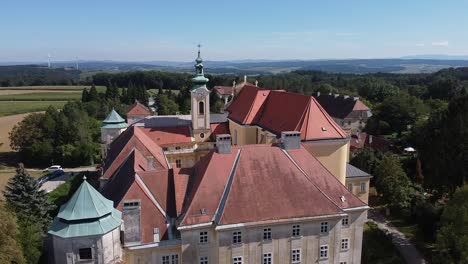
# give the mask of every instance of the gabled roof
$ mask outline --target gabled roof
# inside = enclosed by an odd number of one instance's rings
[[[97,235],[101,235],[117,228],[121,225],[121,212],[113,208],[113,202],[104,197],[85,180],[67,203],[61,206],[59,213],[55,218],[48,233],[57,236],[66,238],[73,237]]]
[[[231,86],[215,86],[214,89],[216,92],[217,93],[221,95],[230,96],[228,95],[233,95],[233,87]]]
[[[371,175],[350,164],[346,164],[346,178],[352,178],[367,177],[371,177]]]
[[[228,117],[232,120],[243,125],[257,125],[279,136],[282,131],[300,131],[302,140],[333,139],[348,138],[347,134],[342,130],[313,97],[299,94],[281,91],[267,90],[254,86],[246,86],[232,102],[226,110],[230,113]]]
[[[264,89],[251,85],[245,85],[244,87],[238,95],[230,104],[226,110],[230,113],[227,117],[238,123],[246,125],[252,125],[261,107],[267,98],[271,90]]]
[[[151,112],[149,108],[144,105],[140,103],[136,100],[134,104],[130,106],[129,111],[128,109],[127,115],[151,115]]]
[[[219,134],[230,134],[229,131],[229,124],[226,122],[222,123],[220,123],[210,124],[211,131],[214,138]]]
[[[285,151],[278,147],[267,145],[248,145],[239,147],[233,147],[231,154],[221,154],[212,152],[200,161],[193,174],[183,216],[180,220],[180,226],[186,226],[216,221],[220,225],[317,216],[334,215],[343,213],[343,209],[365,206],[366,205],[346,189],[319,161],[303,148]],[[345,197],[344,203],[341,198]]]
[[[315,96],[315,97],[322,107],[326,110],[328,114],[336,118],[344,119],[347,118],[361,118],[361,113],[356,113],[353,111],[370,111],[370,109],[359,100],[359,98],[344,96],[328,94],[322,95]]]
[[[158,145],[162,145],[180,143],[188,143],[192,142],[190,127],[186,126],[181,126],[179,127],[157,127],[153,128],[149,127],[136,127],[135,129],[142,131],[145,134]]]

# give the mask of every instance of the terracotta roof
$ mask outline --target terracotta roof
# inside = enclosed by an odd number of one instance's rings
[[[228,96],[233,94],[233,87],[231,86],[215,86],[214,89],[218,94],[223,95],[228,95]]]
[[[347,118],[360,118],[362,114],[360,111],[370,111],[370,109],[365,105],[360,100],[353,97],[338,96],[332,95],[327,94],[325,95],[320,95],[315,97],[322,107],[326,110],[328,114],[336,118],[344,119]],[[365,116],[366,119],[369,116]]]
[[[218,123],[212,124],[210,125],[212,134],[215,138],[217,134],[230,134],[229,131],[229,126],[227,122],[223,123]]]
[[[153,165],[156,170],[167,170],[168,168],[167,162],[161,147],[157,144],[145,133],[139,128],[132,125],[111,143],[106,157],[103,178],[111,178],[116,171],[122,166],[122,164],[132,152],[134,148],[137,149],[146,157],[153,157]]]
[[[192,142],[191,132],[190,131],[190,127],[186,126],[181,126],[179,127],[136,127],[135,129],[141,130],[145,134],[154,142],[159,145],[171,144],[180,143],[187,143]]]
[[[189,182],[190,176],[192,173],[192,168],[178,168],[175,166],[173,166],[174,183],[175,195],[175,200],[176,212],[178,216],[182,211],[183,205],[186,195]]]
[[[302,140],[333,139],[349,137],[342,129],[326,112],[313,97],[289,92],[269,90],[253,86],[246,86],[232,102],[226,110],[230,113],[228,117],[235,122],[245,125],[257,125],[269,131],[278,135],[283,131],[300,131]]]
[[[127,113],[127,117],[129,115],[151,115],[151,112],[149,108],[142,104],[137,101],[134,101],[136,102],[132,105],[130,107]]]
[[[229,105],[226,110],[231,113],[227,116],[232,120],[242,124],[248,125],[252,124],[260,109],[263,104],[267,98],[270,92],[270,90],[260,88],[255,86],[249,85],[245,85],[245,86],[234,100]]]
[[[365,204],[347,190],[319,161],[303,148],[296,150],[283,151],[281,148],[269,145],[249,145],[238,147],[232,147],[232,154],[220,154],[212,152],[204,158],[194,172],[188,197],[183,216],[180,226],[212,222],[215,219],[219,219],[219,225],[261,221],[326,215],[342,213],[342,209],[364,206]],[[224,192],[226,192],[225,203],[222,198]],[[346,198],[345,202],[341,202],[341,196]],[[237,164],[235,161],[239,152]],[[315,201],[311,207],[310,201]],[[229,173],[233,170],[232,177]],[[232,181],[230,186],[230,176]]]
[[[364,132],[362,132],[355,134],[351,135],[350,146],[350,151],[353,152],[367,147],[370,148],[385,152],[389,150],[391,146],[391,142],[385,138],[380,136],[376,136],[370,135]]]

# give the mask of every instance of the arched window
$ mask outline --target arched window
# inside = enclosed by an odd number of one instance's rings
[[[200,115],[204,115],[204,103],[205,102],[201,101],[199,103],[199,113]]]

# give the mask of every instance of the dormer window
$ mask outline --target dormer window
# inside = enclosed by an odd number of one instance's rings
[[[204,103],[205,102],[201,101],[199,103],[199,108],[198,110],[200,111],[198,111],[200,115],[204,115]]]

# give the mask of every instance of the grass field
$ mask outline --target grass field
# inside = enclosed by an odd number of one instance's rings
[[[85,88],[89,88],[87,89],[89,90],[91,86],[89,85],[85,86],[81,85],[74,85],[76,86],[70,85],[72,86],[30,86],[10,87],[0,87],[0,90],[72,90],[81,91]],[[97,91],[100,92],[105,92],[106,88],[105,86],[96,86]]]
[[[6,116],[26,113],[33,112],[45,111],[50,105],[54,106],[57,108],[61,108],[67,101],[4,101],[0,103],[0,116]]]
[[[158,90],[156,89],[148,89],[147,91],[150,96],[154,96],[158,94]],[[172,93],[176,95],[177,95],[181,92],[178,90],[172,90]],[[163,92],[169,91],[167,89],[163,89]]]
[[[38,93],[18,94],[0,95],[0,101],[62,101],[81,100],[81,93],[82,92],[79,91],[75,92],[58,92]]]

